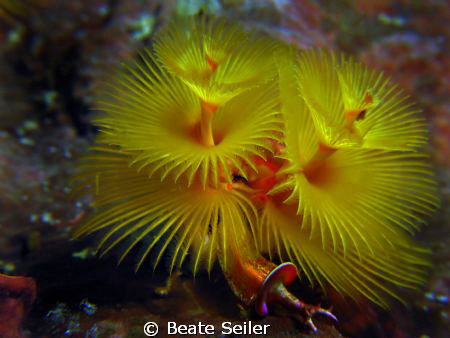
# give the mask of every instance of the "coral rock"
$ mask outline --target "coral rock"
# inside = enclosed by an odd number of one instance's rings
[[[36,297],[36,286],[35,282],[32,278],[24,277],[15,277],[3,275],[0,274],[0,336],[5,338],[22,337],[20,326],[22,319],[26,313],[27,307],[29,307]]]

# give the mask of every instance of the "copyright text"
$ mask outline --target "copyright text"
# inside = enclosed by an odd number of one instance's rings
[[[267,324],[263,325],[257,324],[253,324],[252,321],[248,321],[241,324],[234,324],[231,322],[223,322],[221,326],[221,334],[227,334],[242,335],[246,334],[265,335],[267,334],[267,330],[271,326]],[[212,335],[216,333],[214,325],[207,325],[200,322],[198,324],[184,325],[177,325],[176,322],[168,322],[168,335],[182,334],[183,335]]]

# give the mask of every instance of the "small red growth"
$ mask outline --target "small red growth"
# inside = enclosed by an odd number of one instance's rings
[[[27,309],[35,299],[36,295],[36,286],[35,282],[32,278],[24,277],[14,277],[0,274],[0,337],[9,337],[13,338],[18,337],[22,337],[20,326]]]

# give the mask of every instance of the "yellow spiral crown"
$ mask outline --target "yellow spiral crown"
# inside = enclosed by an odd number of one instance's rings
[[[424,281],[429,251],[417,244],[412,236],[439,205],[437,187],[429,159],[424,149],[428,141],[426,125],[420,113],[402,92],[383,75],[348,57],[324,50],[299,51],[282,45],[261,34],[221,19],[191,19],[179,23],[171,22],[157,37],[153,49],[149,49],[110,78],[97,105],[102,114],[96,121],[101,131],[96,144],[82,161],[73,194],[91,196],[95,213],[76,231],[75,236],[101,231],[103,235],[98,247],[104,254],[127,240],[121,259],[140,243],[144,243],[144,250],[137,262],[138,269],[147,257],[152,257],[155,265],[167,254],[171,271],[190,257],[194,273],[203,267],[210,271],[217,258],[226,271],[231,252],[254,252],[295,262],[310,282],[333,286],[338,291],[356,298],[363,296],[387,307],[386,296],[398,297],[393,286],[417,287]]]

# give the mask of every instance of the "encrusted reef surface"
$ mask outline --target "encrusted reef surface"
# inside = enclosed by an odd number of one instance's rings
[[[22,6],[2,12],[11,1],[0,0],[0,337],[113,337],[143,337],[145,322],[158,322],[161,337],[166,334],[168,322],[187,325],[202,323],[216,326],[215,334],[221,336],[221,323],[269,325],[267,336],[370,337],[445,337],[450,330],[448,297],[450,286],[450,212],[448,207],[450,192],[450,59],[448,55],[450,10],[447,1],[375,0],[322,1],[306,0],[168,0],[137,0],[17,1]],[[315,47],[336,48],[355,56],[374,68],[384,71],[418,102],[430,124],[432,159],[435,163],[441,192],[442,207],[419,236],[433,248],[433,268],[423,289],[407,296],[409,307],[395,303],[389,312],[368,303],[356,305],[331,292],[326,294],[298,281],[289,288],[300,298],[327,306],[332,304],[338,323],[321,316],[314,318],[320,332],[312,335],[304,325],[281,312],[262,318],[239,304],[218,268],[207,274],[199,274],[194,278],[184,271],[168,280],[163,263],[155,272],[148,265],[134,273],[132,256],[118,267],[114,256],[99,259],[95,254],[95,242],[90,238],[74,241],[70,239],[71,230],[90,212],[88,200],[72,201],[67,198],[70,177],[80,156],[86,153],[97,132],[89,121],[95,114],[93,104],[98,88],[102,82],[121,61],[131,58],[143,47],[151,44],[153,34],[173,15],[194,15],[199,13],[225,16],[265,31],[281,40],[293,43],[302,48]],[[12,280],[7,276],[25,276],[30,278]]]

